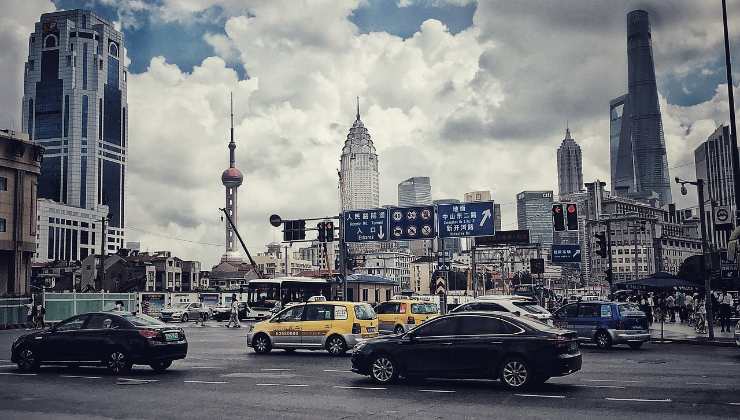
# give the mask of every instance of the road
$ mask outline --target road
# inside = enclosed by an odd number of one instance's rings
[[[583,370],[568,377],[554,378],[541,387],[519,393],[507,391],[494,381],[427,380],[378,387],[368,379],[350,372],[350,357],[331,358],[326,352],[299,351],[292,354],[277,350],[260,357],[245,348],[246,329],[227,329],[212,321],[207,327],[185,326],[190,345],[187,359],[176,362],[166,373],[158,374],[143,366],[136,367],[126,378],[115,378],[101,368],[44,367],[36,374],[20,374],[8,360],[12,340],[24,331],[0,331],[0,419],[152,418],[161,419],[273,418],[366,418],[371,415],[386,418],[545,418],[552,419],[647,418],[653,419],[740,418],[740,349],[671,344],[648,344],[638,351],[618,347],[608,351],[583,346]]]

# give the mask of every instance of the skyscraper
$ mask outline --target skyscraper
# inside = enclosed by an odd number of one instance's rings
[[[611,101],[610,105],[611,137],[610,141],[612,186],[616,193],[646,199],[656,194],[662,204],[672,203],[665,142],[658,97],[651,43],[651,32],[648,13],[642,10],[635,10],[627,14],[628,89],[628,94]]]
[[[241,171],[235,167],[235,153],[236,145],[234,141],[233,114],[233,96],[231,102],[231,108],[230,141],[228,145],[229,151],[229,167],[222,173],[221,180],[225,188],[225,208],[234,226],[238,227],[238,189],[243,183],[243,175]],[[242,261],[236,247],[236,237],[233,226],[225,220],[225,253],[220,260],[225,261]]]
[[[568,128],[567,127],[565,137],[557,151],[559,195],[563,196],[581,191],[583,184],[582,157],[580,146],[574,141]]]
[[[734,214],[735,203],[734,196],[734,178],[732,170],[732,145],[728,126],[724,125],[717,128],[715,132],[710,135],[707,140],[698,146],[694,151],[695,158],[696,178],[704,180],[705,206],[708,212],[713,206],[713,202],[718,206],[731,206],[730,215]],[[714,218],[709,214],[707,218],[707,237],[717,248],[726,248],[732,225],[725,225],[725,229],[714,225]]]
[[[398,205],[401,207],[423,205],[432,205],[430,177],[413,177],[398,183]]]
[[[523,191],[517,195],[517,213],[518,229],[524,230],[525,229],[529,230],[530,243],[540,243],[543,257],[549,255],[550,248],[553,242],[553,230],[551,213],[553,200],[553,191]]]
[[[356,119],[350,129],[343,147],[340,162],[341,192],[343,210],[375,208],[379,208],[379,182],[378,157],[370,135],[360,118],[358,98]]]
[[[29,53],[25,68],[22,113],[23,130],[28,133],[31,140],[45,147],[45,155],[42,163],[38,195],[40,200],[47,199],[39,209],[42,233],[39,239],[39,259],[83,259],[95,243],[93,223],[106,216],[106,239],[97,241],[109,252],[114,252],[123,245],[125,229],[125,196],[128,136],[127,123],[127,70],[123,63],[125,59],[125,47],[122,33],[114,29],[113,25],[89,11],[72,10],[43,14],[29,38]],[[58,224],[61,219],[53,213],[74,215],[75,220],[67,226],[46,226],[47,220]]]

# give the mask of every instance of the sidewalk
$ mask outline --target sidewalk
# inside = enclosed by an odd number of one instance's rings
[[[707,334],[697,334],[694,328],[682,323],[673,323],[667,322],[663,324],[663,335],[664,339],[676,342],[725,346],[736,346],[733,332],[721,332],[720,326],[715,326],[714,331],[714,341],[709,341]],[[661,336],[661,323],[652,323],[650,330],[653,341],[660,340]]]

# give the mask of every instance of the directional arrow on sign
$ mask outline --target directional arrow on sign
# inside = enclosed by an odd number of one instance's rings
[[[383,232],[383,229],[382,224],[379,228],[379,232],[377,236],[379,240],[380,239],[383,239],[385,235]]]
[[[491,216],[491,210],[489,209],[487,209],[482,212],[483,217],[479,225],[481,227],[483,227],[485,223]]]
[[[443,279],[439,279],[436,285],[436,291],[435,289],[436,294],[442,294],[446,293],[446,285]]]

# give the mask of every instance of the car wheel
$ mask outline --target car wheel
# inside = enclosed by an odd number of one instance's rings
[[[643,342],[630,342],[628,344],[631,349],[636,350],[640,349],[643,344]]]
[[[106,361],[106,365],[110,372],[115,375],[119,375],[128,373],[131,370],[132,364],[127,355],[121,350],[113,350],[109,355]]]
[[[385,384],[392,383],[397,380],[399,374],[398,367],[394,360],[386,355],[382,354],[374,357],[370,365],[370,376],[373,381],[379,384]]]
[[[503,385],[511,389],[522,389],[529,385],[533,380],[533,374],[525,361],[520,358],[507,358],[502,365],[499,376]]]
[[[37,371],[41,363],[31,349],[22,349],[19,354],[17,363],[19,370],[24,371]]]
[[[595,336],[595,340],[596,344],[599,349],[606,349],[610,348],[612,344],[610,335],[605,331],[602,330],[597,332]]]
[[[347,346],[343,338],[337,335],[332,335],[328,340],[326,344],[326,348],[329,353],[333,356],[339,356],[343,354],[347,351]]]
[[[403,326],[399,325],[397,325],[394,329],[394,334],[403,334],[405,331]]]
[[[183,314],[181,318],[181,322],[185,323],[186,322],[188,321],[188,316],[186,312],[185,314]]]
[[[252,346],[257,354],[265,354],[270,352],[272,348],[271,345],[270,340],[268,336],[264,334],[258,334],[253,340]]]
[[[172,361],[168,360],[166,361],[161,361],[150,364],[150,366],[154,371],[159,373],[164,371],[171,366],[172,362]]]

